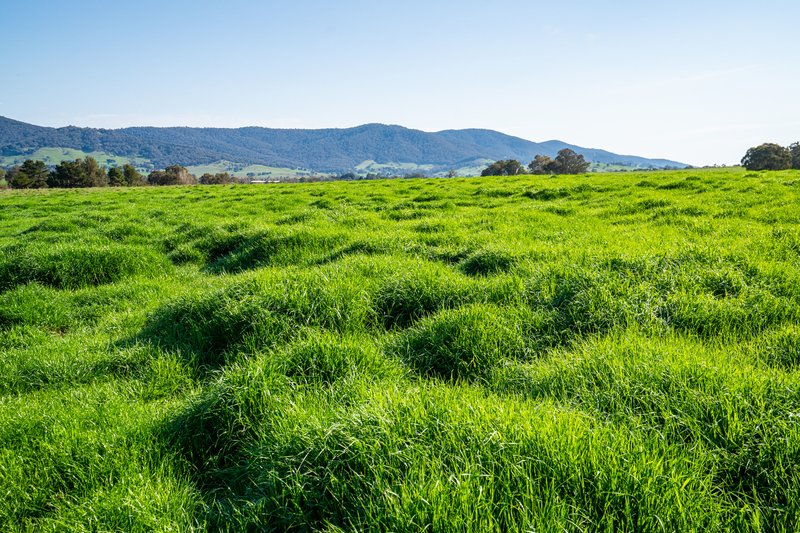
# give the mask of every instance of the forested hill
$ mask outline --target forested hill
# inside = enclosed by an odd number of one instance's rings
[[[435,169],[464,167],[483,160],[514,159],[527,163],[537,154],[553,156],[562,148],[571,148],[595,163],[641,168],[685,167],[680,162],[615,154],[602,150],[581,148],[558,141],[536,143],[490,130],[474,129],[445,131],[430,133],[392,125],[372,124],[342,129],[276,129],[256,127],[235,128],[137,127],[118,129],[81,128],[72,126],[58,128],[40,127],[0,116],[0,154],[4,156],[23,155],[44,147],[59,147],[148,159],[155,167],[164,167],[172,164],[197,165],[223,160],[246,164],[258,164],[294,168],[304,168],[322,172],[350,170],[365,161],[430,165]]]

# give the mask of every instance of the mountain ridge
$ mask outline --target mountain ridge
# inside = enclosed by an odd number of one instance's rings
[[[424,165],[434,172],[460,167],[475,166],[487,160],[517,159],[526,163],[539,154],[554,157],[560,149],[571,148],[594,164],[639,168],[686,167],[682,162],[616,154],[605,150],[581,147],[556,140],[538,143],[492,130],[476,128],[427,132],[396,125],[373,123],[347,128],[302,129],[268,128],[253,126],[238,128],[156,127],[140,126],[115,129],[89,128],[70,126],[54,128],[30,124],[0,116],[0,154],[4,156],[24,155],[40,148],[59,147],[82,150],[86,152],[102,152],[147,160],[156,168],[178,163],[185,166],[208,164],[220,160],[279,167],[311,169],[320,172],[336,172],[351,171],[366,160],[381,164],[409,164]]]

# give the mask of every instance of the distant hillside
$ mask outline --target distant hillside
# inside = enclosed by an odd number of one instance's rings
[[[490,130],[474,129],[445,131],[430,133],[397,126],[370,124],[352,128],[311,130],[250,127],[233,129],[173,127],[169,128],[137,127],[110,130],[69,126],[61,128],[42,127],[0,117],[0,154],[6,158],[26,155],[43,148],[60,148],[78,150],[88,153],[104,153],[145,162],[155,167],[164,167],[173,164],[189,166],[207,165],[223,160],[245,165],[309,169],[320,172],[338,172],[369,168],[424,168],[429,173],[482,166],[486,160],[514,158],[527,163],[537,154],[555,156],[561,148],[571,148],[593,163],[626,167],[633,169],[649,168],[686,167],[680,162],[615,154],[601,150],[584,148],[557,141],[536,143]]]

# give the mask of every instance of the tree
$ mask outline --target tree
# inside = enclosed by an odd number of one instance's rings
[[[73,161],[65,161],[57,165],[48,182],[51,187],[68,188],[91,187],[99,187],[108,185],[108,178],[104,169],[99,165],[95,159],[87,155],[84,159],[77,159]]]
[[[223,172],[214,174],[208,173],[203,174],[199,179],[199,183],[204,185],[208,185],[229,184],[236,183],[239,181],[234,177],[233,177],[227,172]]]
[[[481,176],[512,176],[521,174],[524,172],[524,168],[520,162],[516,160],[499,160],[492,164],[482,171]]]
[[[795,142],[788,147],[790,151],[792,159],[792,169],[800,169],[800,142]]]
[[[747,170],[784,170],[792,167],[792,153],[789,149],[773,143],[765,143],[755,147],[749,148],[742,160],[741,163]]]
[[[31,160],[24,161],[22,165],[12,168],[7,177],[7,181],[11,187],[16,189],[39,188],[46,188],[48,185],[48,180],[50,173],[44,162]]]
[[[179,165],[172,165],[163,170],[155,170],[148,175],[147,181],[152,185],[181,185],[196,184],[197,180],[195,176],[189,173],[187,169]]]
[[[144,177],[130,164],[125,164],[122,168],[123,176],[124,174],[125,184],[128,186],[140,186],[146,184]]]
[[[557,174],[581,174],[587,172],[590,166],[583,156],[568,148],[560,150],[556,158],[549,164],[547,169],[550,173]]]
[[[105,169],[101,167],[95,159],[87,155],[82,162],[83,168],[88,181],[92,187],[102,187],[108,185],[108,178]]]
[[[123,171],[118,167],[113,167],[108,170],[108,181],[110,186],[118,187],[127,185]]]
[[[528,165],[528,169],[531,174],[535,174],[539,175],[544,174],[549,174],[553,161],[550,157],[542,155],[536,155],[532,162]]]

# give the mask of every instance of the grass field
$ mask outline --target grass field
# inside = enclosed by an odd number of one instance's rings
[[[59,147],[51,147],[49,148],[40,148],[28,154],[16,156],[0,156],[0,167],[11,167],[15,165],[21,165],[26,159],[40,160],[49,166],[54,166],[64,161],[72,161],[90,156],[97,160],[103,167],[120,167],[126,164],[130,164],[136,167],[141,171],[152,170],[152,165],[149,160],[142,158],[130,158],[123,156],[119,156],[104,152],[86,152],[75,149]]]
[[[0,192],[0,530],[63,531],[309,530],[474,531],[793,531],[800,515],[800,172],[750,173],[739,170],[693,170],[655,173],[224,186]]]
[[[268,179],[295,178],[305,177],[313,175],[327,175],[324,173],[316,173],[309,170],[284,168],[280,167],[272,167],[261,165],[247,165],[225,161],[217,161],[217,162],[205,165],[196,165],[187,167],[190,173],[194,174],[199,178],[202,174],[209,173],[213,174],[227,172],[233,176],[240,177],[264,178]]]

